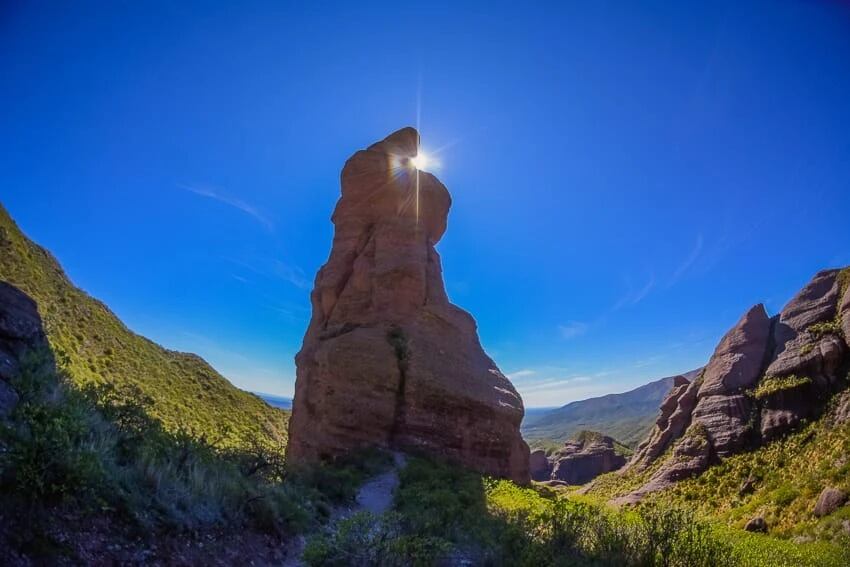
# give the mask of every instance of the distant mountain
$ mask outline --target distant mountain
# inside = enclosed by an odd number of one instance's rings
[[[608,435],[633,448],[637,446],[648,434],[653,427],[661,402],[673,386],[673,375],[649,383],[627,392],[607,395],[569,403],[561,407],[542,412],[538,411],[527,412],[522,427],[522,434],[528,442],[551,440],[560,443],[572,438],[583,430],[592,430]],[[697,369],[683,374],[689,380],[695,379],[701,369]]]
[[[269,405],[273,407],[286,410],[290,410],[292,407],[292,398],[256,392],[255,394],[265,401]]]

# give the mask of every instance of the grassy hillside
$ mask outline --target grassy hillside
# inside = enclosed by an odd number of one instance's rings
[[[198,356],[168,350],[129,330],[106,306],[73,285],[50,253],[28,239],[19,229],[4,208],[0,205],[0,279],[18,287],[36,300],[47,331],[51,346],[62,369],[78,386],[108,383],[119,387],[134,386],[153,400],[150,411],[170,432],[181,430],[220,446],[236,446],[260,442],[281,447],[286,441],[287,412],[271,408],[255,395],[237,389]]]
[[[648,503],[665,506],[684,505],[705,517],[718,521],[732,528],[741,528],[750,519],[759,514],[767,520],[771,535],[787,538],[799,537],[850,542],[846,525],[850,526],[850,506],[845,506],[822,518],[814,517],[813,509],[819,494],[825,487],[835,487],[850,492],[850,423],[836,425],[833,408],[821,418],[808,424],[793,434],[753,451],[737,454],[710,468],[700,476],[680,482],[670,489],[648,497]],[[664,458],[644,473],[608,474],[598,478],[591,489],[591,496],[603,500],[626,494],[642,485]]]
[[[848,549],[826,542],[794,543],[759,534],[752,534],[696,518],[686,507],[661,505],[618,511],[591,500],[562,490],[521,487],[508,481],[483,478],[473,473],[425,459],[413,458],[401,472],[400,483],[391,511],[379,516],[361,512],[341,522],[336,530],[318,533],[309,539],[303,556],[309,566],[362,564],[399,565],[433,565],[465,563],[476,565],[665,567],[836,567],[848,565]]]
[[[573,437],[583,430],[592,430],[608,435],[633,448],[646,438],[654,423],[661,402],[673,386],[673,377],[666,377],[624,393],[614,394],[573,402],[562,407],[526,416],[522,426],[523,437],[531,444],[545,446],[547,441],[551,441],[558,445]],[[691,380],[698,371],[692,371],[684,375]]]

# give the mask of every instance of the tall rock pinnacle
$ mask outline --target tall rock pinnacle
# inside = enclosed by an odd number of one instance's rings
[[[518,431],[524,410],[518,392],[481,348],[473,317],[449,302],[444,287],[439,256],[434,247],[444,233],[451,197],[437,177],[413,167],[411,160],[418,152],[419,136],[414,128],[404,128],[353,156],[346,162],[341,175],[341,196],[331,219],[336,229],[329,259],[319,272],[311,295],[312,317],[296,360],[297,375],[287,457],[293,463],[315,462],[368,446],[420,452],[446,458],[481,472],[525,483],[529,481],[529,450]]]

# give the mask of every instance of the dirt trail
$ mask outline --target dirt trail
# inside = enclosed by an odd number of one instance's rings
[[[359,490],[353,505],[335,508],[331,516],[331,520],[326,529],[333,531],[339,522],[359,512],[368,512],[378,515],[388,511],[392,505],[395,490],[399,484],[399,471],[403,469],[406,464],[406,456],[401,453],[393,453],[393,466],[385,472],[371,479],[362,485]],[[284,567],[294,567],[303,565],[301,557],[307,539],[300,535],[291,545]]]

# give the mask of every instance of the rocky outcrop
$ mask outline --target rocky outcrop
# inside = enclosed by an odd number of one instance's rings
[[[625,465],[627,459],[618,449],[616,441],[612,438],[595,432],[583,431],[573,440],[568,441],[548,458],[543,451],[539,450],[532,453],[532,478],[537,481],[555,482],[567,485],[580,485],[589,482],[601,474],[617,470]]]
[[[552,471],[552,464],[547,456],[545,451],[541,449],[538,449],[531,452],[529,464],[531,479],[539,482],[550,480]]]
[[[746,531],[760,533],[768,533],[768,526],[766,520],[761,516],[756,516],[748,521],[745,525],[744,528]]]
[[[769,440],[782,434],[799,424],[801,420],[811,417],[819,412],[826,400],[843,383],[848,349],[840,332],[841,326],[838,319],[840,295],[840,270],[825,270],[817,274],[782,310],[775,322],[773,333],[774,353],[765,371],[762,385],[760,425],[762,439]]]
[[[335,232],[330,258],[317,275],[311,298],[313,315],[296,359],[297,377],[287,456],[291,463],[315,462],[368,446],[417,451],[447,458],[479,471],[524,483],[529,481],[529,451],[518,430],[525,409],[515,389],[481,347],[472,316],[448,302],[442,278],[440,259],[434,247],[443,235],[451,200],[447,190],[434,175],[415,169],[410,161],[418,152],[418,132],[407,127],[349,158],[341,175],[341,197],[332,216]]]
[[[678,376],[669,394],[662,403],[656,425],[649,438],[642,443],[629,463],[629,467],[633,466],[640,470],[646,468],[667,450],[671,442],[680,438],[690,424],[692,412],[696,404],[696,396],[699,389],[699,381],[690,382],[682,376]]]
[[[845,503],[848,499],[848,495],[842,490],[832,487],[827,487],[820,493],[812,513],[817,517],[822,517],[830,514],[835,511]]]
[[[848,271],[826,270],[818,273],[773,319],[768,317],[762,305],[752,307],[722,339],[700,377],[689,385],[679,380],[662,404],[656,426],[646,441],[640,445],[628,468],[643,471],[656,464],[672,446],[672,453],[661,462],[643,487],[617,500],[621,503],[637,502],[648,493],[662,489],[683,478],[700,474],[714,461],[768,441],[791,430],[803,420],[817,415],[836,391],[845,385],[850,359],[848,346],[842,332],[847,320],[841,314],[850,313],[850,299],[843,285]],[[837,415],[840,420],[843,406],[839,404]]]
[[[18,402],[18,395],[10,383],[20,370],[22,359],[29,350],[46,347],[47,342],[36,304],[31,298],[15,287],[5,282],[0,282],[0,419],[9,414]]]

